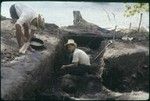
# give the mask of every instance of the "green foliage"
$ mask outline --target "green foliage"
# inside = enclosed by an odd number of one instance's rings
[[[126,9],[124,15],[126,17],[134,16],[136,14],[145,12],[149,12],[149,4],[147,3],[135,3],[137,4],[127,5],[126,4]]]

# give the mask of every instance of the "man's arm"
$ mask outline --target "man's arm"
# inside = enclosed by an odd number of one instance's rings
[[[78,62],[74,62],[74,63],[66,65],[64,65],[60,68],[62,69],[67,68],[74,67],[78,66]]]
[[[78,66],[79,60],[79,55],[80,54],[77,53],[73,54],[72,64],[67,65],[63,65],[62,68],[65,68],[74,67]]]
[[[36,31],[32,29],[31,28],[30,36],[33,37]]]
[[[23,24],[24,32],[24,37],[25,35],[24,41],[27,42],[28,42],[30,38],[29,31],[29,27],[27,23],[25,23]]]
[[[19,24],[15,24],[16,31],[16,35],[17,41],[19,45],[20,48],[22,45],[22,40],[21,40],[23,36],[22,29],[21,31],[21,26]]]

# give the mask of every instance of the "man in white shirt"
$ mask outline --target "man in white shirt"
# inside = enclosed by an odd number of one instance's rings
[[[37,30],[38,29],[43,29],[44,27],[44,18],[42,18],[40,14],[36,14],[36,12],[27,6],[22,4],[13,4],[10,8],[10,15],[15,23],[16,32],[16,36],[19,47],[20,48],[22,47],[24,43],[29,42],[35,31],[35,27],[34,29],[31,27],[35,26]]]
[[[72,93],[76,92],[77,88],[77,86],[78,86],[76,82],[78,81],[77,77],[76,76],[84,75],[88,69],[89,66],[91,65],[90,62],[89,56],[83,51],[77,48],[77,44],[75,43],[73,39],[69,39],[67,43],[66,42],[65,46],[71,55],[72,53],[73,55],[71,64],[63,65],[61,68],[61,75],[64,75],[62,79],[61,86],[61,87],[64,91],[68,93]]]
[[[87,73],[91,73],[93,70],[94,69],[92,65],[91,67],[90,61],[90,57],[82,50],[77,48],[77,44],[75,43],[73,39],[69,39],[67,43],[65,45],[66,49],[70,52],[69,53],[73,54],[72,57],[72,61],[71,63],[66,65],[62,65],[61,69],[62,75],[65,74],[81,75],[83,75]]]
[[[98,66],[94,66],[90,64],[90,59],[88,55],[82,50],[77,48],[77,44],[75,43],[73,39],[69,39],[67,43],[66,42],[65,46],[70,53],[73,53],[72,63],[71,64],[63,65],[60,70],[61,70],[61,75],[64,75],[62,79],[61,88],[65,91],[69,93],[73,93],[77,91],[77,89],[82,89],[80,88],[81,84],[83,84],[87,83],[87,85],[91,85],[91,81],[95,82],[102,82],[99,79],[99,77],[95,76],[99,69],[98,69],[99,67]],[[96,89],[100,90],[99,89],[99,88],[101,85],[96,86],[94,85]],[[88,75],[91,74],[93,75]],[[86,85],[81,85],[84,86]],[[98,83],[96,83],[94,83],[96,84]],[[100,84],[102,83],[99,83]],[[84,87],[83,88],[84,90]]]
[[[73,54],[72,64],[67,65],[63,65],[62,68],[66,68],[72,66],[77,66],[79,64],[86,65],[90,66],[91,64],[90,63],[90,59],[88,55],[82,50],[77,48],[77,44],[75,43],[73,39],[69,39],[67,43],[65,45],[67,49],[70,53],[74,53]]]

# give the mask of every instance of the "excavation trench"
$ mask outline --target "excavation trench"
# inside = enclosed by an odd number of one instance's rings
[[[64,45],[67,41],[70,38],[74,39],[77,43],[79,48],[83,50],[89,55],[90,55],[91,63],[92,64],[97,64],[101,65],[104,61],[105,66],[103,67],[105,68],[103,73],[102,78],[103,79],[102,84],[107,88],[113,91],[125,92],[129,92],[133,90],[137,91],[142,90],[148,92],[148,86],[149,86],[148,82],[147,82],[149,78],[148,77],[149,71],[147,72],[148,61],[146,61],[150,58],[144,54],[140,53],[135,54],[128,56],[122,56],[117,58],[113,58],[105,59],[103,61],[102,55],[103,57],[103,52],[95,61],[94,59],[98,54],[101,50],[102,51],[107,44],[108,41],[104,38],[99,37],[79,36],[70,35],[66,36],[63,36],[57,47],[55,52],[53,61],[53,65],[51,65],[51,70],[50,75],[47,75],[46,80],[43,81],[44,85],[47,84],[40,90],[33,93],[35,93],[34,96],[31,97],[27,96],[32,94],[28,93],[25,99],[28,98],[44,100],[66,100],[71,98],[67,97],[66,97],[60,86],[61,82],[61,78],[58,73],[58,72],[63,64],[67,64],[68,62],[67,52],[66,54],[65,51]],[[136,68],[135,67],[137,66],[145,66],[144,68],[146,75],[146,76],[142,74],[137,71],[135,73]],[[141,56],[143,57],[143,61],[137,65],[134,64],[140,61],[139,60],[137,57],[138,57]],[[128,63],[129,61],[126,63],[123,62],[125,58],[125,60],[131,59],[130,64]],[[74,96],[79,97],[79,91],[78,95],[71,95]],[[133,67],[133,69],[127,68],[128,67]],[[139,84],[135,86],[136,83],[140,83],[139,82],[141,83]],[[142,82],[143,80],[147,81],[142,83]],[[83,91],[82,94],[84,93]],[[88,41],[88,45],[87,43]]]
[[[104,60],[105,64],[105,68],[106,68],[103,73],[103,83],[107,88],[112,90],[113,91],[125,92],[138,91],[142,91],[149,92],[149,67],[148,69],[149,63],[149,55],[147,55],[143,52],[138,52],[130,55],[128,54],[117,57],[113,57]]]
[[[108,41],[112,38],[112,32],[101,28],[96,25],[89,23],[83,19],[79,11],[74,11],[74,26],[63,27],[58,31],[59,27],[54,24],[46,24],[46,29],[41,36],[39,33],[37,36],[44,41],[47,48],[43,51],[29,52],[28,54],[20,56],[16,50],[17,46],[14,35],[11,35],[13,27],[6,28],[10,26],[4,26],[9,24],[13,26],[9,21],[3,22],[2,35],[2,48],[5,52],[5,46],[8,52],[1,54],[3,62],[1,65],[1,99],[6,100],[65,100],[70,98],[62,91],[61,86],[61,77],[58,72],[63,64],[67,64],[71,61],[68,61],[69,57],[65,50],[64,45],[67,41],[70,38],[74,39],[80,49],[84,50],[90,57],[91,63],[92,65],[97,64],[102,68],[102,85],[111,90],[110,93],[114,93],[112,91],[124,93],[125,92],[138,91],[142,91],[149,92],[149,48],[148,50],[149,45],[145,46],[138,45],[132,46],[134,40],[126,43],[122,42],[123,40],[119,42],[120,39],[115,39],[115,42],[103,51],[104,47],[108,45]],[[99,93],[95,97],[91,97],[91,101],[94,98],[98,98],[95,100],[107,99],[110,95],[105,93],[97,92],[98,88],[91,93]],[[80,99],[80,95],[86,95],[87,92],[83,90],[79,94],[69,95]],[[118,35],[120,37],[117,37],[117,34],[113,33],[114,38],[121,38],[123,35]],[[143,42],[149,43],[149,41],[145,41],[144,37]],[[97,58],[97,56],[102,50],[102,53]],[[81,86],[83,87],[88,84],[85,83]],[[140,94],[138,92],[137,96],[144,94]],[[99,82],[94,84],[99,85]],[[127,96],[123,99],[126,100]],[[60,34],[63,37],[59,37]],[[13,48],[16,51],[12,51]],[[86,98],[89,99],[89,97]]]
[[[46,100],[65,100],[70,98],[66,97],[65,97],[60,86],[61,84],[61,79],[62,79],[58,72],[59,72],[62,65],[64,64],[68,64],[69,63],[68,59],[69,61],[68,53],[66,53],[64,45],[67,41],[69,39],[74,39],[80,49],[84,50],[89,56],[90,54],[90,60],[94,62],[91,63],[95,63],[99,64],[99,59],[98,59],[95,61],[93,61],[93,58],[97,56],[96,55],[95,53],[99,51],[98,50],[100,51],[101,43],[103,39],[99,37],[79,36],[69,35],[67,36],[63,36],[63,39],[62,37],[61,41],[56,49],[56,53],[55,56],[53,69],[54,71],[52,75],[52,78],[49,83],[50,86],[43,92],[41,92],[37,95],[37,99]],[[88,44],[85,42],[89,42]]]

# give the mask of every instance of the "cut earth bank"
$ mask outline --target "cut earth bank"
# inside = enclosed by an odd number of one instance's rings
[[[73,38],[77,43],[79,47],[85,51],[90,55],[92,61],[97,56],[100,51],[102,51],[107,44],[109,40],[113,39],[113,33],[115,32],[105,30],[94,26],[92,29],[96,28],[96,32],[100,32],[99,35],[93,35],[90,29],[84,26],[80,26],[80,24],[66,27],[59,28],[56,24],[45,24],[46,27],[42,34],[37,34],[36,36],[44,41],[46,48],[45,50],[32,52],[27,51],[26,55],[22,55],[18,54],[17,49],[18,51],[17,43],[15,37],[15,31],[13,28],[13,24],[10,23],[10,18],[5,20],[1,21],[1,99],[7,100],[22,99],[35,99],[41,92],[45,92],[46,89],[53,90],[52,88],[56,88],[52,85],[55,78],[56,77],[55,72],[58,71],[63,62],[61,58],[63,57],[64,47],[64,43],[66,43],[68,38]],[[80,99],[107,99],[111,98],[118,99],[148,99],[149,97],[149,64],[148,62],[149,58],[149,45],[148,47],[149,42],[147,38],[143,34],[143,38],[135,36],[141,40],[126,41],[119,39],[124,36],[124,33],[117,35],[118,33],[116,31],[116,36],[120,36],[114,40],[113,40],[111,45],[106,48],[103,52],[98,58],[98,61],[101,57],[104,63],[104,68],[102,77],[103,79],[103,84],[107,89],[103,90],[100,92],[92,94],[83,94],[77,98],[71,96],[70,98],[75,100]],[[99,60],[98,63],[102,63]],[[130,92],[133,90],[134,92]]]

